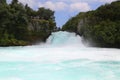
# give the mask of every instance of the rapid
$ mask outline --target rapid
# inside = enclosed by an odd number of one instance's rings
[[[120,49],[110,48],[102,48],[92,47],[88,47],[89,44],[85,43],[83,43],[83,39],[79,36],[74,33],[67,32],[63,31],[58,31],[60,32],[55,32],[51,34],[51,36],[47,39],[46,43],[38,43],[37,45],[21,47],[0,47],[0,80],[120,80]]]

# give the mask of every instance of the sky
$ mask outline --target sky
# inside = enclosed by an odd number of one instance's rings
[[[63,25],[72,17],[76,15],[80,12],[85,12],[90,10],[94,10],[98,8],[100,6],[105,4],[106,3],[110,3],[114,1],[117,1],[115,0],[20,0],[18,1],[24,4],[28,4],[29,6],[35,10],[36,10],[40,7],[43,7],[48,8],[54,11],[55,11],[55,18],[57,25],[57,27],[62,27],[62,25]],[[11,0],[8,0],[6,1],[11,2]]]

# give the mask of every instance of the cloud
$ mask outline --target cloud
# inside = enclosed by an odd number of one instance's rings
[[[38,0],[20,0],[18,1],[24,4],[27,4],[31,7],[33,8],[34,7],[37,5],[39,4],[37,4]]]
[[[115,0],[45,0],[47,1],[43,0],[45,1],[41,0],[20,0],[18,1],[24,4],[28,4],[30,7],[35,9],[36,8],[43,7],[48,8],[55,11],[64,11],[62,10],[66,11],[65,10],[72,12],[70,11],[87,11],[91,9],[90,7],[90,3],[110,3],[114,1],[117,1]],[[12,0],[7,0],[10,1]]]
[[[39,7],[43,7],[48,8],[55,11],[62,10],[64,10],[67,6],[67,4],[63,2],[54,2],[48,1],[44,3],[39,2]]]
[[[100,0],[100,2],[110,3],[114,1],[118,1],[116,0]]]
[[[41,3],[40,1],[39,6],[39,7],[43,7],[48,8],[55,11],[67,10],[68,11],[86,11],[90,10],[90,6],[86,3],[85,2],[73,3],[68,3],[70,4],[63,2],[56,2],[48,1],[44,3]]]
[[[90,6],[86,3],[84,2],[80,2],[78,3],[74,3],[70,5],[70,9],[73,11],[82,11],[82,12],[90,10]]]
[[[17,0],[20,2],[24,4],[24,5],[27,4],[32,8],[36,7],[38,4],[37,2],[40,0]],[[13,0],[7,0],[8,4],[9,3]]]
[[[118,1],[116,0],[51,0],[53,1],[57,1],[55,2],[60,1],[61,1],[69,3],[74,2],[84,2],[88,3],[99,2],[97,3],[101,2],[106,3],[110,3],[114,1]]]

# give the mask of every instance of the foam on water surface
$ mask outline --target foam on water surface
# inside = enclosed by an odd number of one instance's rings
[[[64,32],[60,31],[60,32],[51,33],[53,34],[50,36],[45,44],[37,45],[33,46],[19,47],[12,47],[0,48],[0,80],[120,80],[120,50],[118,49],[98,48],[86,47],[82,42],[82,38],[78,36],[74,33]]]

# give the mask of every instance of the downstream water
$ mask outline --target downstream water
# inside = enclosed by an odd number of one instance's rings
[[[74,33],[62,32],[58,32],[54,33],[50,36],[45,44],[41,44],[34,46],[18,47],[14,47],[0,48],[0,80],[120,80],[120,49],[97,48],[87,47],[82,43],[82,38],[78,36],[77,37]]]

